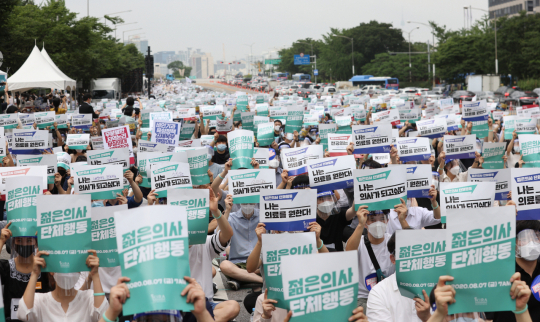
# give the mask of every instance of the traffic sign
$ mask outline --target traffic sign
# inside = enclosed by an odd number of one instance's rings
[[[309,65],[310,63],[310,57],[309,55],[305,55],[302,53],[299,55],[294,55],[294,65]]]
[[[277,59],[265,59],[265,64],[270,65],[277,65],[281,63],[281,58]]]
[[[318,69],[315,69],[314,71],[314,75],[317,76],[318,76]]]

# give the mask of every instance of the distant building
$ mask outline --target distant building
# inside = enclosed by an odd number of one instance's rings
[[[525,11],[529,14],[537,13],[540,12],[540,0],[501,0],[488,0],[489,14],[489,18],[492,19],[499,17],[508,16],[514,16],[518,15],[521,11]]]
[[[167,68],[167,64],[161,63],[155,63],[154,61],[154,74],[160,74],[164,76],[169,73],[169,69]]]
[[[170,57],[170,56],[174,56],[176,54],[175,51],[160,51],[162,52],[158,52],[154,53],[154,62],[157,63],[167,64],[171,62]]]
[[[209,78],[210,75],[214,75],[214,61],[212,55],[209,53],[199,53],[200,49],[196,52],[191,54],[190,61],[190,65],[192,68],[191,75],[195,76],[198,78]]]
[[[134,37],[130,37],[125,43],[125,44],[129,44],[131,43],[135,45],[139,51],[145,55],[146,55],[148,47],[148,40],[143,40],[139,37],[141,36],[132,36]]]

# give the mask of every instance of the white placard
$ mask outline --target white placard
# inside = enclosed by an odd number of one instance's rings
[[[417,137],[415,138],[399,137],[396,139],[398,155],[401,162],[415,161],[423,161],[428,160],[431,156],[430,143],[428,138]]]
[[[482,208],[492,207],[494,202],[495,194],[495,182],[480,182],[476,183],[468,182],[440,182],[440,198],[441,216],[442,214],[441,222],[446,224],[446,214],[448,209]]]
[[[313,159],[322,159],[324,154],[323,153],[323,145],[309,145],[311,146],[304,147],[281,150],[281,160],[284,169],[288,171],[289,176],[296,176],[307,172],[307,161]]]
[[[444,135],[443,150],[446,155],[446,159],[468,159],[475,158],[476,144],[476,135],[470,135],[456,136]]]
[[[317,191],[312,189],[286,190],[280,190],[260,189],[260,206],[259,221],[265,224],[267,230],[292,231],[302,231],[307,230],[308,225],[316,220],[316,209]]]
[[[390,146],[392,139],[392,125],[389,123],[379,123],[374,125],[356,125],[352,127],[353,141],[355,145],[354,154],[383,153],[390,153]]]
[[[348,154],[346,147],[352,142],[353,136],[352,134],[342,134],[328,133],[328,151],[331,157],[346,155]]]
[[[167,197],[167,190],[172,189],[192,189],[192,186],[189,163],[165,162],[155,163],[150,165],[151,181],[151,189],[155,191],[160,199],[162,197]]]
[[[13,154],[39,154],[48,147],[48,131],[44,130],[22,129],[13,129],[13,137],[12,148]]]
[[[348,188],[353,188],[353,170],[356,169],[356,163],[353,155],[345,155],[343,156],[326,158],[322,159],[308,160],[307,164],[309,180],[311,189],[315,189],[319,192],[329,191]]]
[[[275,171],[272,169],[261,169],[247,170],[230,170],[228,176],[229,183],[228,184],[228,191],[233,197],[233,204],[255,203],[259,203],[259,191],[262,189],[276,189],[276,180]]]
[[[468,170],[467,181],[470,182],[496,182],[495,191],[495,200],[508,200],[508,193],[510,192],[511,174],[511,169],[489,169],[471,168]]]
[[[540,220],[540,168],[511,168],[511,180],[512,200],[516,203],[518,214],[515,220]]]

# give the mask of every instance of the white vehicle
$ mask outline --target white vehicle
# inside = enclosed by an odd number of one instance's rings
[[[282,86],[281,88],[280,95],[288,95],[289,93],[289,87],[291,86]]]
[[[361,89],[362,91],[377,90],[381,89],[381,86],[377,85],[367,85],[365,86]]]
[[[288,94],[291,95],[295,93],[295,91],[296,93],[299,87],[298,85],[293,85],[291,86],[290,86],[288,90]]]
[[[99,78],[91,81],[91,86],[92,100],[100,100],[102,99],[117,100],[121,98],[121,78]]]
[[[323,92],[323,93],[327,94],[325,93],[334,93],[336,92],[336,88],[333,86],[326,86],[328,87],[324,87]]]

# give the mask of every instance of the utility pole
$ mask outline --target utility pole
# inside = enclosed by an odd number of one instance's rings
[[[146,60],[146,69],[147,85],[148,97],[150,100],[151,91],[150,93],[151,87],[151,78],[153,78],[153,58],[151,55],[151,51],[150,46],[148,46]]]

